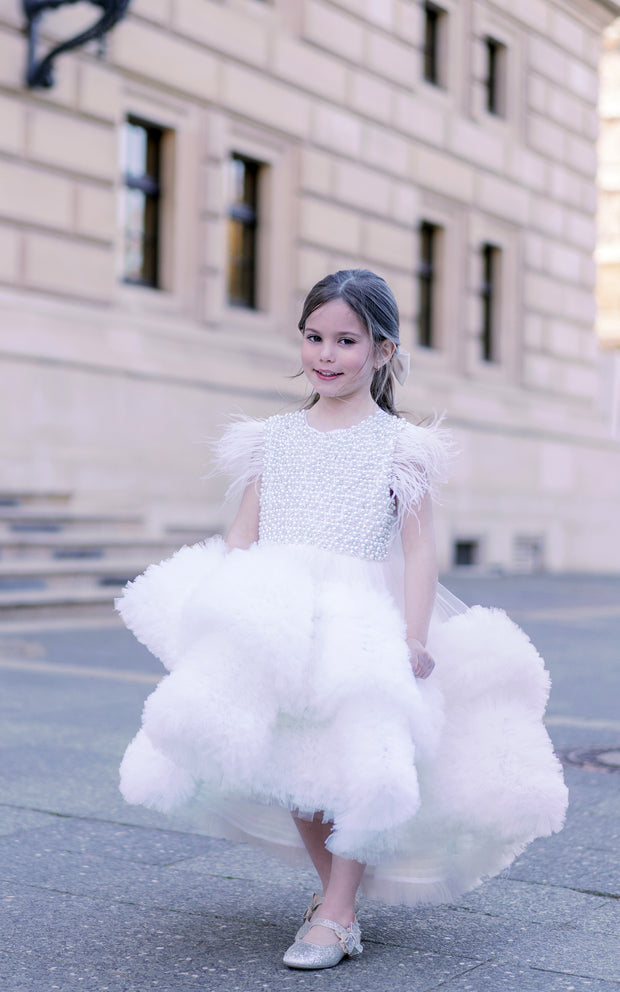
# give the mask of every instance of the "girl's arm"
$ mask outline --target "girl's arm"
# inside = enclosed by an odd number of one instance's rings
[[[258,540],[259,526],[259,483],[252,481],[245,489],[237,514],[224,540],[230,549],[246,549]]]
[[[405,567],[404,574],[405,612],[407,628],[407,643],[409,647],[411,664],[415,676],[422,678],[428,677],[434,667],[434,661],[425,646],[436,590],[437,576],[437,567],[432,512],[432,504],[431,497],[428,493],[422,500],[416,514],[410,513],[406,515],[401,531]]]

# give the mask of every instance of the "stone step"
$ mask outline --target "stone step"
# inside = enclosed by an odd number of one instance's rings
[[[168,556],[185,543],[194,543],[201,539],[203,535],[193,534],[192,539],[185,541],[173,535],[156,538],[139,535],[112,534],[103,536],[99,531],[75,531],[69,534],[61,533],[23,533],[3,536],[0,542],[0,558],[3,562],[39,559],[104,559],[111,555],[115,557],[139,557],[148,562],[155,561]]]
[[[116,615],[114,608],[114,589],[74,589],[70,591],[24,590],[17,592],[0,591],[0,632],[5,624],[29,622],[40,624],[45,621],[56,622],[60,619],[66,621],[70,619],[96,621],[114,622]]]
[[[0,591],[51,590],[70,589],[78,584],[83,587],[121,587],[143,571],[152,562],[147,558],[122,557],[45,560],[36,559],[16,561],[0,561]]]
[[[67,507],[71,501],[71,496],[69,492],[59,491],[25,492],[17,490],[13,491],[9,490],[0,490],[0,507],[7,507],[20,506],[41,509]]]
[[[97,513],[72,511],[66,508],[42,508],[21,505],[7,506],[0,504],[0,537],[14,533],[66,533],[88,527],[100,531],[111,529],[116,533],[120,531],[139,532],[144,524],[139,514]]]

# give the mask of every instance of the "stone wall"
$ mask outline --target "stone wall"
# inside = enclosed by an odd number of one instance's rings
[[[464,452],[437,516],[442,565],[451,564],[455,542],[475,542],[480,564],[518,567],[536,561],[552,568],[617,569],[620,536],[617,521],[620,474],[617,445],[612,441],[594,322],[597,78],[601,33],[617,5],[602,2],[445,0],[445,76],[440,87],[423,81],[423,4],[407,0],[272,0],[133,0],[130,16],[111,35],[103,61],[92,48],[60,58],[53,90],[28,92],[23,85],[25,50],[20,2],[0,0],[0,401],[4,488],[71,492],[77,505],[139,506],[154,521],[221,523],[219,481],[199,481],[209,462],[202,443],[233,409],[266,416],[298,397],[296,319],[304,291],[327,271],[354,264],[374,268],[389,280],[402,306],[402,343],[412,351],[413,373],[399,404],[421,416],[446,409]],[[119,128],[130,113],[167,129],[162,289],[149,291],[119,281]],[[267,163],[258,311],[242,311],[226,303],[228,159],[233,150]],[[418,226],[423,219],[442,228],[438,346],[431,350],[416,345]],[[502,249],[498,362],[481,358],[481,244]],[[485,39],[490,36],[506,46],[504,116],[485,111]],[[70,34],[86,17],[79,4],[46,19],[48,40]]]

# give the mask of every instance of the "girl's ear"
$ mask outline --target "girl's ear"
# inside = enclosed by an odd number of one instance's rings
[[[391,341],[387,339],[383,339],[379,345],[377,346],[375,358],[375,371],[382,367],[390,361],[396,349],[396,345]]]

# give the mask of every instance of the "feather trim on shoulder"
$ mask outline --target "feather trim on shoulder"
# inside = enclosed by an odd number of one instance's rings
[[[417,514],[422,499],[428,493],[436,500],[439,485],[446,481],[450,463],[458,453],[451,430],[441,427],[443,416],[437,416],[430,424],[423,426],[405,422],[402,429],[397,433],[392,470],[392,489],[397,501],[398,525],[401,526],[407,513]]]
[[[230,477],[231,481],[226,493],[226,500],[240,498],[247,486],[252,482],[257,482],[263,471],[263,444],[265,420],[242,417],[227,424],[221,437],[213,445],[215,464],[214,471]]]

